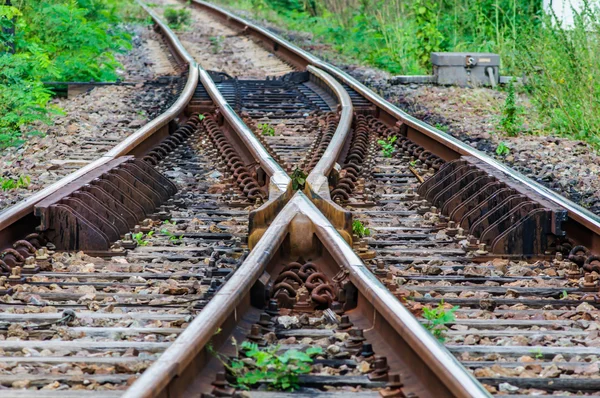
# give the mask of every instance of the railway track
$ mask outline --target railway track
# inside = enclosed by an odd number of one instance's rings
[[[187,82],[174,106],[99,159],[0,215],[0,238],[3,245],[0,312],[0,391],[3,397],[68,397],[233,396],[248,388],[244,395],[264,397],[292,395],[267,390],[273,374],[261,374],[244,383],[235,377],[258,371],[257,355],[303,358],[307,371],[294,380],[300,396],[342,395],[404,397],[567,395],[592,395],[598,391],[598,275],[599,221],[592,215],[446,135],[405,115],[344,73],[254,25],[204,1],[192,1],[193,20],[204,27],[183,34],[182,42],[146,7],[176,58],[188,67]],[[221,60],[218,52],[203,62],[220,70],[208,71],[196,63],[185,47],[198,58],[208,31],[225,35],[222,51],[231,51],[243,69]],[[430,333],[420,326],[429,308],[456,316]],[[370,229],[371,234],[363,234],[353,220]]]

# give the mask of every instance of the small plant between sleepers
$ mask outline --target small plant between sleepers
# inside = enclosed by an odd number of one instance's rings
[[[360,238],[362,238],[366,236],[370,236],[371,232],[369,228],[365,227],[363,223],[359,220],[353,220],[352,225],[352,230],[353,234],[354,234]]]
[[[182,241],[184,235],[183,234],[179,235],[174,234],[173,232],[169,231],[166,229],[161,229],[161,233],[168,236],[170,241],[175,244],[180,244]]]
[[[391,158],[395,150],[394,144],[397,139],[397,136],[391,136],[393,137],[389,137],[385,140],[378,140],[377,142],[381,147],[382,151],[382,155],[387,158]]]
[[[446,324],[454,322],[455,318],[454,312],[460,307],[455,306],[450,309],[446,309],[444,306],[444,301],[441,300],[437,307],[431,308],[427,307],[423,307],[423,316],[427,321],[423,326],[428,330],[441,342],[445,342],[445,331],[448,329]]]
[[[293,172],[291,176],[292,182],[292,187],[294,191],[304,189],[304,188],[306,181],[307,175],[304,171],[299,168],[296,168]]]
[[[275,131],[274,128],[267,123],[263,123],[258,125],[258,126],[261,130],[261,134],[264,136],[273,136],[275,135]]]
[[[236,388],[247,390],[258,384],[266,384],[269,389],[283,391],[293,391],[299,389],[299,375],[307,374],[311,372],[312,357],[323,353],[322,347],[310,347],[304,352],[292,348],[278,355],[279,345],[260,348],[256,343],[246,342],[242,343],[239,350],[236,341],[231,339],[238,352],[236,357],[230,359],[212,350],[213,354],[217,356],[226,368],[236,379]]]
[[[147,246],[150,242],[146,239],[152,237],[154,233],[154,231],[150,231],[144,238],[144,233],[140,232],[132,234],[132,237],[136,242],[138,246]]]

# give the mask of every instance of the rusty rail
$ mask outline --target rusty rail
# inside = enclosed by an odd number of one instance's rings
[[[321,69],[352,88],[377,107],[380,119],[392,125],[397,123],[407,126],[407,137],[418,144],[434,149],[439,156],[446,160],[452,160],[464,156],[472,156],[527,187],[567,210],[569,219],[565,227],[567,233],[597,253],[600,253],[600,217],[596,215],[516,171],[500,163],[483,153],[457,139],[411,116],[385,100],[347,73],[309,53],[275,34],[251,22],[228,11],[223,8],[202,0],[193,0],[192,4],[205,10],[231,25],[260,40],[274,53],[279,55],[300,68],[305,68],[310,65]]]
[[[307,178],[307,184],[310,189],[321,197],[326,199],[330,199],[330,195],[328,181],[329,174],[340,156],[345,143],[349,136],[352,120],[353,107],[350,97],[338,81],[337,81],[330,75],[319,69],[312,66],[308,66],[308,71],[323,81],[333,92],[337,98],[340,110],[340,120],[330,144],[317,164]]]
[[[127,391],[123,397],[151,397],[181,393],[197,367],[192,365],[206,361],[206,347],[220,326],[232,317],[236,318],[237,309],[249,294],[253,286],[288,234],[294,254],[307,253],[314,249],[312,235],[316,235],[338,263],[343,264],[350,274],[351,280],[373,307],[374,319],[380,318],[407,341],[406,347],[411,347],[429,370],[428,374],[437,374],[446,386],[455,396],[488,396],[483,389],[434,338],[421,327],[418,322],[369,271],[338,231],[310,200],[302,192],[298,192],[281,210],[263,233],[246,260],[224,287],[215,295],[204,309],[169,349]],[[335,94],[340,104],[340,122],[330,145],[307,180],[308,191],[317,204],[325,202],[330,206],[337,207],[330,199],[327,177],[341,153],[350,130],[352,119],[352,104],[349,96],[339,83],[326,73],[314,67],[308,67],[310,72],[321,79]],[[272,158],[217,91],[208,73],[199,68],[201,81],[234,129],[256,159],[271,177],[270,191],[279,197],[289,189],[289,178]]]
[[[273,200],[283,194],[288,190],[291,180],[285,171],[272,157],[227,102],[217,88],[215,84],[207,72],[199,65],[198,68],[201,82],[208,92],[215,105],[217,105],[224,117],[237,134],[242,141],[269,177],[269,199]]]

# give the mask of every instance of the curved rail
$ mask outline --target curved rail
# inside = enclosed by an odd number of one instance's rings
[[[199,81],[205,88],[214,103],[221,111],[224,117],[264,170],[270,177],[270,191],[279,196],[286,191],[291,180],[277,162],[273,159],[247,126],[243,122],[227,102],[217,88],[214,82],[206,70],[196,62],[183,46],[173,31],[147,6],[138,0],[138,2],[152,18],[157,25],[172,38],[174,44],[186,61],[193,65],[199,77]]]
[[[207,90],[214,103],[218,106],[225,118],[254,157],[259,163],[269,177],[269,200],[274,199],[286,192],[291,182],[290,178],[285,171],[272,157],[252,132],[239,117],[224,98],[207,72],[200,66],[198,66],[200,75],[201,82]]]
[[[45,198],[56,192],[81,176],[107,163],[117,157],[133,153],[152,136],[157,135],[163,136],[165,127],[180,114],[181,114],[191,99],[199,81],[199,75],[196,63],[185,49],[177,38],[166,25],[159,23],[159,28],[164,32],[170,46],[179,58],[188,63],[188,78],[185,86],[181,94],[175,103],[163,113],[139,129],[101,157],[82,168],[70,174],[53,184],[20,202],[0,212],[0,242],[10,242],[17,239],[21,233],[19,228],[15,227],[16,232],[10,232],[14,224],[32,214],[34,206]],[[141,6],[153,16],[153,12],[143,5]]]
[[[577,235],[588,247],[593,247],[600,251],[600,217],[514,170],[498,162],[487,155],[451,136],[411,116],[385,100],[350,75],[300,48],[271,32],[218,6],[202,0],[192,0],[193,4],[200,7],[251,35],[273,45],[273,52],[289,58],[290,62],[301,67],[311,65],[319,68],[335,77],[348,85],[372,103],[379,109],[380,117],[392,124],[399,122],[406,124],[409,128],[409,138],[417,144],[433,146],[439,151],[440,157],[449,160],[462,156],[472,156],[479,159],[538,193],[567,210],[569,219],[588,230],[577,233],[574,228],[567,227],[573,235]]]
[[[328,177],[336,162],[339,158],[345,143],[349,136],[352,120],[353,106],[350,97],[338,81],[334,79],[330,75],[315,67],[310,66],[306,69],[312,74],[316,76],[328,86],[334,93],[341,109],[339,122],[333,137],[329,145],[316,165],[310,173],[306,180],[308,185],[313,192],[326,199],[330,199],[330,194],[328,182]]]

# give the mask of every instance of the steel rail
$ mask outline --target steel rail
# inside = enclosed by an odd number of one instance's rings
[[[376,106],[382,112],[388,115],[391,120],[400,121],[413,129],[421,137],[414,137],[413,141],[419,144],[426,143],[437,144],[442,152],[446,152],[441,156],[450,159],[457,155],[472,156],[477,158],[526,186],[567,210],[569,218],[583,226],[596,235],[586,238],[591,240],[590,245],[600,248],[600,217],[505,165],[500,163],[482,152],[406,113],[387,101],[345,72],[313,55],[271,32],[221,7],[202,0],[192,0],[192,3],[218,16],[230,24],[234,24],[248,34],[254,34],[263,38],[274,44],[274,53],[284,50],[292,55],[296,64],[304,62],[305,66],[310,65],[317,67],[330,74],[348,85]],[[585,238],[584,234],[580,235]]]
[[[259,278],[267,264],[273,257],[287,234],[290,223],[297,213],[291,201],[277,215],[258,243],[235,273],[215,295],[184,331],[150,368],[145,371],[124,394],[121,398],[144,398],[163,396],[168,396],[169,384],[182,375],[204,348],[224,321],[235,311],[238,305],[251,289],[255,281]]]
[[[186,84],[177,101],[163,113],[139,129],[109,151],[94,161],[20,202],[0,212],[0,243],[9,242],[10,238],[5,239],[2,235],[11,225],[33,213],[34,206],[45,198],[61,189],[71,182],[85,174],[105,164],[116,157],[128,155],[149,138],[165,127],[180,114],[181,114],[191,99],[199,81],[199,75],[196,63],[175,36],[165,24],[157,24],[164,33],[170,47],[175,51],[177,56],[188,63],[188,76]],[[152,15],[153,13],[150,9],[143,5],[141,6]]]
[[[292,221],[299,216],[304,216],[312,222],[314,232],[336,261],[349,271],[351,281],[360,292],[372,305],[378,314],[383,317],[443,382],[448,389],[457,397],[489,397],[488,393],[462,366],[451,353],[420,325],[418,321],[378,279],[369,270],[328,220],[302,192],[297,192],[276,217],[259,242],[233,276],[216,294],[202,311],[176,340],[161,356],[124,394],[122,398],[146,398],[162,396],[169,396],[170,384],[178,380],[192,363],[201,353],[224,321],[234,313],[244,297],[248,295],[253,285],[261,275],[289,232]]]
[[[328,177],[339,157],[349,136],[352,122],[353,108],[352,102],[349,95],[339,82],[330,75],[319,69],[309,65],[308,72],[314,75],[326,84],[332,90],[336,97],[340,108],[341,108],[339,122],[331,141],[321,158],[310,173],[306,180],[311,190],[323,198],[330,199],[330,193],[328,181]]]
[[[488,397],[489,393],[485,389],[433,335],[427,331],[399,300],[389,291],[365,265],[354,251],[323,214],[316,209],[314,205],[303,194],[296,202],[300,212],[309,216],[316,228],[316,234],[337,262],[350,272],[350,280],[375,308],[396,331],[442,380],[451,392],[457,397]]]
[[[227,102],[216,86],[214,82],[206,70],[199,64],[195,60],[187,51],[173,31],[163,22],[159,16],[155,13],[140,0],[137,1],[152,18],[156,24],[160,26],[163,30],[173,37],[173,41],[184,56],[186,61],[195,66],[198,72],[200,82],[205,88],[215,105],[219,108],[225,119],[234,130],[250,152],[261,165],[266,173],[270,176],[270,187],[269,191],[276,196],[283,194],[291,182],[291,180],[285,171],[270,155],[261,143],[256,138],[252,131],[248,128]]]
[[[219,108],[224,117],[237,134],[244,144],[264,170],[270,176],[269,183],[269,199],[272,200],[286,192],[291,183],[291,179],[284,170],[267,151],[254,134],[246,125],[228,103],[218,89],[209,74],[199,65],[199,70],[201,82],[204,86],[212,100]]]
[[[483,397],[488,395],[480,384],[476,382],[446,349],[430,334],[423,329],[413,315],[374,277],[331,223],[303,193],[298,191],[277,215],[244,262],[232,277],[217,293],[174,343],[127,391],[123,397],[154,397],[168,392],[169,384],[180,377],[202,351],[219,327],[237,307],[273,257],[288,233],[293,219],[301,213],[312,221],[317,235],[339,263],[346,265],[351,275],[351,280],[400,335],[406,338],[410,345],[444,381],[448,388],[457,396]],[[328,175],[340,155],[350,130],[352,114],[352,104],[349,96],[339,83],[326,73],[311,66],[308,70],[322,81],[335,93],[340,105],[340,122],[329,146],[308,179],[318,192],[329,198]],[[200,78],[213,100],[228,119],[234,122],[233,127],[269,174],[276,177],[273,183],[280,192],[288,187],[289,178],[258,141],[216,89],[214,83],[206,71],[199,67]]]

